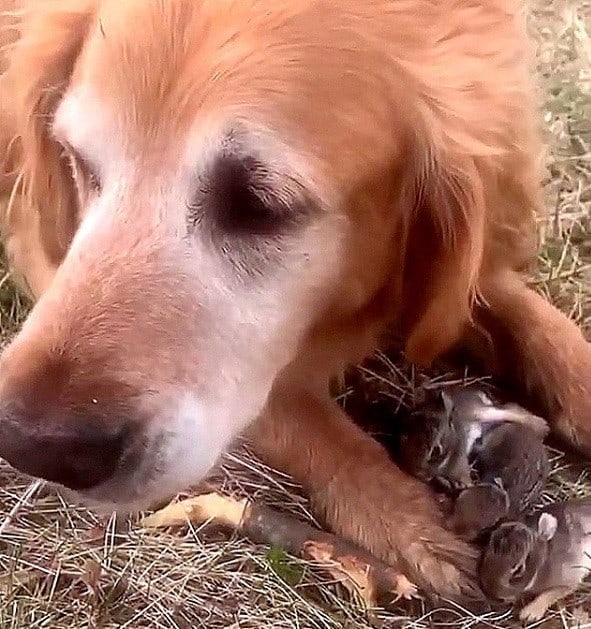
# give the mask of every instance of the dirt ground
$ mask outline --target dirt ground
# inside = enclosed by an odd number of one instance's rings
[[[130,520],[100,517],[78,506],[69,504],[41,483],[31,483],[0,463],[0,628],[46,627],[51,628],[115,627],[276,629],[325,629],[389,627],[518,627],[511,610],[477,617],[457,607],[446,610],[428,609],[419,602],[389,610],[369,610],[310,563],[292,558],[280,549],[257,546],[245,540],[192,527],[155,533],[142,531]],[[591,333],[591,18],[590,0],[529,0],[531,31],[539,44],[538,65],[548,143],[546,193],[551,218],[539,228],[545,239],[534,284]],[[341,402],[371,419],[386,403],[391,410],[405,409],[412,401],[421,376],[395,356],[378,355],[350,372]],[[264,466],[244,446],[227,455],[216,477],[224,490],[236,495],[254,497],[314,523],[305,498],[290,479]],[[544,501],[591,494],[591,482],[587,466],[552,450],[553,470]],[[542,627],[591,627],[591,585],[548,614]],[[9,338],[26,314],[26,304],[15,294],[8,276],[0,281],[0,328],[4,339]],[[462,378],[465,374],[422,374],[432,380]]]

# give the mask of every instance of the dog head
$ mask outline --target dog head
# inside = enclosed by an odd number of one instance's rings
[[[347,323],[379,302],[388,304],[381,316],[405,313],[416,352],[431,357],[453,340],[467,317],[480,257],[481,208],[478,179],[468,166],[446,173],[438,165],[435,121],[418,100],[419,86],[401,61],[418,35],[410,16],[401,11],[399,41],[392,37],[393,20],[384,20],[375,3],[348,2],[337,10],[332,4],[295,0],[269,3],[195,0],[45,0],[25,6],[7,72],[16,120],[16,134],[26,202],[39,213],[39,239],[48,260],[59,267],[18,336],[5,351],[0,367],[0,454],[19,469],[79,491],[88,499],[128,504],[163,498],[202,478],[234,437],[262,411],[276,378],[308,350],[311,340]],[[427,268],[433,281],[423,287],[415,281]]]

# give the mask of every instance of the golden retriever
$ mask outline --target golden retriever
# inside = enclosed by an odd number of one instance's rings
[[[481,354],[489,371],[517,386],[549,415],[555,433],[591,454],[591,349],[576,326],[526,286],[523,276],[536,254],[534,213],[541,208],[537,115],[523,14],[516,0],[2,0],[1,118],[2,187],[6,204],[2,226],[11,263],[37,301],[21,331],[3,354],[0,369],[0,454],[18,469],[77,491],[86,501],[135,508],[169,496],[202,478],[237,435],[247,430],[263,458],[302,481],[317,512],[329,527],[397,566],[430,591],[453,597],[472,591],[477,553],[447,530],[430,489],[400,472],[379,445],[355,426],[329,397],[329,378],[376,348],[388,328],[396,331],[411,361],[424,366],[463,345]]]

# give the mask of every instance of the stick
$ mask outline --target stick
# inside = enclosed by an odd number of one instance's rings
[[[359,593],[368,607],[375,607],[378,601],[388,597],[391,602],[400,598],[409,599],[417,595],[416,586],[403,575],[369,553],[349,542],[332,534],[321,531],[308,524],[266,506],[252,503],[246,499],[238,500],[215,493],[209,493],[173,503],[143,519],[141,524],[149,529],[183,525],[189,522],[202,524],[208,521],[228,527],[255,542],[279,547],[290,553],[316,562],[346,587],[348,591]]]

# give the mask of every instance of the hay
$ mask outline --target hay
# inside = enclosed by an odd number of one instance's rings
[[[179,531],[143,530],[127,518],[102,517],[66,502],[41,482],[32,482],[0,464],[0,627],[111,627],[289,629],[397,627],[510,627],[519,625],[509,611],[477,617],[457,607],[446,610],[427,610],[420,602],[402,603],[392,611],[364,610],[360,600],[325,575],[315,564],[290,557],[280,549],[262,547],[212,529],[203,530],[190,526]],[[532,33],[539,43],[538,67],[543,89],[544,117],[548,132],[546,199],[552,214],[549,221],[539,225],[545,240],[540,256],[536,286],[589,331],[591,327],[591,37],[591,2],[571,0],[530,0]],[[420,384],[462,379],[466,374],[419,374],[395,357],[379,354],[350,373],[340,402],[370,430],[379,433],[382,413],[402,411],[411,404]],[[290,479],[262,465],[243,444],[224,457],[223,464],[211,480],[228,495],[253,498],[314,524],[305,496]],[[543,501],[591,494],[591,480],[585,465],[553,450],[553,470]],[[570,599],[566,607],[550,613],[543,627],[590,627],[591,585],[586,586]],[[7,339],[23,320],[26,308],[6,277],[0,281],[0,330]]]

